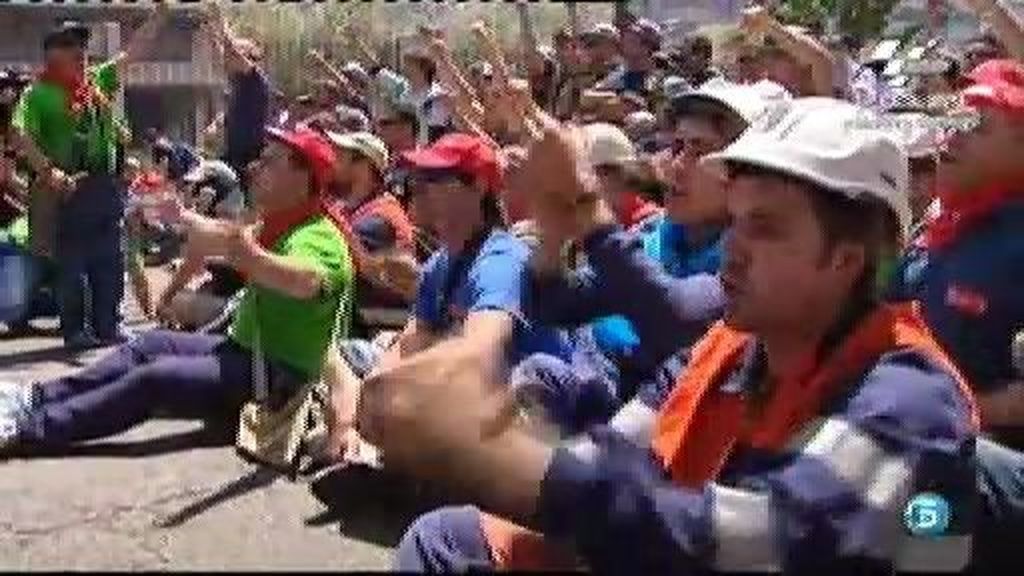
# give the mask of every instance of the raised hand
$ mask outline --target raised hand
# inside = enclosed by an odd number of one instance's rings
[[[615,222],[614,215],[598,193],[596,177],[583,152],[581,139],[577,128],[562,126],[549,117],[541,115],[538,119],[541,137],[530,146],[520,180],[530,203],[532,214],[547,241],[559,242],[582,239],[598,227]]]
[[[771,13],[765,7],[754,5],[743,10],[741,24],[742,29],[752,34],[760,34],[767,30],[770,26],[773,20]]]

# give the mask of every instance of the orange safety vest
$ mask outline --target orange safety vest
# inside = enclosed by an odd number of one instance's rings
[[[415,235],[414,228],[404,209],[396,198],[390,194],[384,194],[358,207],[350,216],[351,222],[356,222],[365,217],[377,216],[383,219],[391,225],[396,235],[396,246],[399,250],[411,252],[414,248],[414,241]]]
[[[913,349],[927,356],[954,377],[970,408],[973,425],[979,427],[978,411],[969,386],[929,332],[915,304],[884,305],[861,321],[824,363],[814,367],[801,377],[779,383],[757,418],[750,418],[741,395],[724,393],[719,390],[720,383],[737,368],[743,352],[752,341],[752,336],[732,329],[719,321],[695,347],[688,365],[658,415],[652,447],[675,483],[683,487],[698,488],[715,478],[739,442],[752,447],[770,450],[779,450],[804,426],[818,415],[824,403],[844,386],[852,385],[848,379],[863,373],[885,353],[900,349]],[[542,535],[495,516],[481,513],[481,528],[495,565],[503,569],[534,570],[573,567],[573,560],[563,551],[547,544]]]
[[[652,448],[676,484],[696,488],[715,479],[737,445],[772,451],[781,450],[791,438],[818,415],[828,400],[851,384],[849,379],[863,373],[885,353],[901,349],[912,349],[926,356],[953,376],[970,407],[973,424],[979,426],[978,412],[970,389],[962,375],[930,334],[915,304],[881,306],[858,324],[825,361],[799,377],[778,382],[774,391],[757,416],[751,415],[741,395],[721,392],[719,385],[737,366],[743,352],[751,342],[751,336],[732,329],[719,322],[695,347],[688,366],[658,415]]]

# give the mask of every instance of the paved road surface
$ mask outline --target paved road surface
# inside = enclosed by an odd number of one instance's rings
[[[307,569],[312,570],[383,569],[390,565],[391,550],[414,512],[429,505],[408,496],[410,490],[396,481],[357,471],[332,475],[314,484],[295,484],[269,475],[237,458],[225,433],[205,432],[200,423],[158,420],[107,441],[91,444],[66,454],[0,462],[0,570],[201,569]],[[29,338],[5,339],[0,328],[0,379],[21,381],[56,376],[103,352],[95,352],[76,360],[65,357],[53,332]],[[53,329],[53,321],[37,324]]]

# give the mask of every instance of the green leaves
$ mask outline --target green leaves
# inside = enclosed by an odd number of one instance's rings
[[[794,24],[820,30],[827,29],[826,23],[832,20],[835,24],[835,32],[850,35],[862,41],[870,40],[880,35],[886,26],[886,19],[899,0],[784,0],[779,12],[784,21]]]

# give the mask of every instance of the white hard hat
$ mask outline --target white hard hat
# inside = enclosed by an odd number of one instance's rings
[[[637,159],[634,145],[624,131],[613,125],[605,123],[593,123],[582,126],[583,142],[585,153],[591,165],[596,166],[621,166]]]
[[[331,131],[326,131],[326,135],[330,142],[336,147],[358,153],[368,160],[380,174],[386,174],[389,164],[389,153],[387,147],[381,139],[369,132],[359,132],[339,133]]]
[[[710,101],[721,105],[732,111],[749,124],[754,121],[769,107],[776,103],[792,99],[790,94],[783,86],[765,79],[752,84],[743,84],[735,83],[720,77],[716,77],[709,80],[696,89],[685,93],[672,99],[673,110],[682,111],[689,104],[701,101]]]
[[[896,217],[904,240],[908,237],[911,219],[908,194],[909,182],[908,158],[903,148],[884,129],[880,129],[881,120],[876,113],[848,102],[830,98],[815,97],[797,99],[779,104],[755,123],[737,140],[722,151],[705,156],[703,160],[722,170],[729,163],[752,165],[785,174],[852,198],[868,195],[882,201]]]

